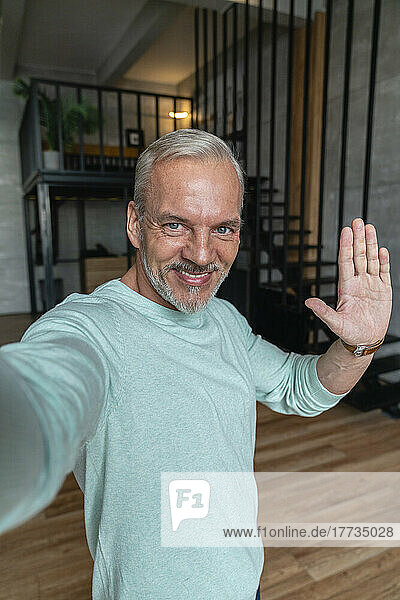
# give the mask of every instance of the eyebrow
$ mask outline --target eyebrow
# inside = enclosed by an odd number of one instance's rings
[[[179,221],[189,225],[193,225],[190,221],[182,217],[168,213],[162,213],[159,218],[159,219],[163,221],[167,219],[171,221]],[[227,226],[235,228],[236,227],[240,227],[241,222],[239,218],[235,217],[230,219],[225,220],[216,226],[218,227],[223,226]]]

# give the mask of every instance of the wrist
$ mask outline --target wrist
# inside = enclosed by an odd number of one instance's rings
[[[372,354],[378,350],[384,342],[385,336],[384,337],[371,344],[350,344],[344,341],[343,339],[339,338],[344,348],[358,358]]]

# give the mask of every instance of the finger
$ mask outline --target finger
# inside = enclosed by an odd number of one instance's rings
[[[312,310],[316,316],[322,320],[335,334],[341,337],[342,333],[342,320],[340,316],[334,309],[329,306],[321,299],[314,297],[312,298],[308,298],[305,302],[306,306]]]
[[[344,227],[341,232],[339,252],[338,260],[339,276],[339,284],[346,281],[354,276],[353,247],[353,233],[351,227]]]
[[[386,247],[381,247],[379,250],[380,273],[380,277],[383,282],[389,285],[391,284],[390,267],[390,263],[389,252]]]
[[[375,227],[371,224],[365,225],[366,244],[367,266],[367,271],[369,274],[379,276],[380,266],[378,255],[378,248],[377,237]]]
[[[363,220],[361,218],[357,218],[352,221],[353,235],[354,240],[353,243],[353,256],[356,275],[361,274],[366,272],[367,265],[365,233]]]

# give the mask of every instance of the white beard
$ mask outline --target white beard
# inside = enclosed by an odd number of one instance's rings
[[[200,286],[188,285],[187,290],[190,297],[188,300],[182,301],[176,297],[162,273],[152,271],[148,264],[143,239],[141,241],[141,247],[138,251],[140,255],[144,268],[146,274],[153,287],[162,298],[177,308],[179,311],[190,314],[203,310],[210,300],[215,296],[223,282],[229,274],[229,270],[220,278],[208,299],[203,300],[199,298],[200,290]]]

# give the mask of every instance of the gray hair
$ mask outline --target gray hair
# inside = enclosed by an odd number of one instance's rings
[[[153,166],[158,162],[181,158],[192,157],[204,162],[212,160],[217,161],[230,161],[235,168],[241,188],[241,206],[240,211],[242,211],[245,186],[245,174],[233,150],[220,138],[206,131],[197,129],[178,129],[164,135],[151,143],[139,157],[137,161],[135,173],[134,202],[140,221],[142,221],[145,213],[145,204],[150,185]]]

